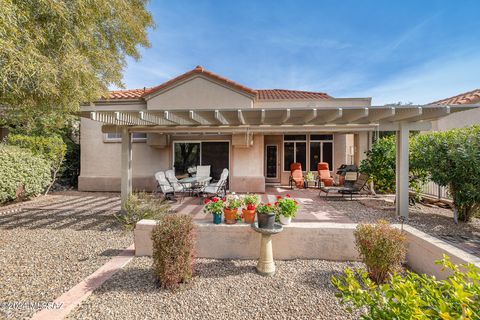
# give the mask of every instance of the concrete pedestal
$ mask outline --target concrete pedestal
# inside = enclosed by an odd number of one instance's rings
[[[276,269],[275,264],[273,258],[272,241],[271,237],[275,234],[280,233],[284,228],[279,224],[275,224],[273,229],[267,229],[259,228],[257,221],[250,226],[255,230],[255,231],[261,233],[260,254],[257,264],[256,269],[258,274],[265,276],[274,276]]]

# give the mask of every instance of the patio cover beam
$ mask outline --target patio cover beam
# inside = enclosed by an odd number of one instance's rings
[[[305,124],[307,124],[311,122],[317,118],[318,113],[316,108],[313,108],[311,111],[311,113],[307,114],[303,120]]]
[[[210,121],[196,112],[197,111],[191,110],[189,112],[189,117],[191,120],[196,122],[202,125],[208,125],[212,124],[211,121]]]
[[[122,210],[125,210],[125,206],[127,202],[129,196],[132,192],[132,135],[128,128],[129,127],[122,127],[121,157],[121,206]]]
[[[290,117],[291,113],[291,110],[290,109],[286,109],[284,112],[284,113],[280,121],[283,124],[287,122]]]
[[[241,125],[245,125],[246,123],[242,110],[238,110],[237,113],[238,119]]]
[[[227,120],[219,110],[215,110],[214,112],[214,116],[217,121],[221,123],[220,124],[224,125],[228,125],[230,123]]]
[[[398,131],[396,131],[396,215],[408,219],[409,213],[409,139],[410,123],[400,123],[400,127]]]
[[[336,110],[331,111],[327,116],[321,117],[321,123],[324,124],[331,122],[333,122],[343,116],[343,109],[341,108],[339,108]]]

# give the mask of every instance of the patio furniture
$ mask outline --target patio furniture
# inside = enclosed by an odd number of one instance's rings
[[[188,192],[189,185],[185,186],[179,183],[178,180],[175,175],[174,170],[170,169],[165,172],[165,176],[167,180],[170,184],[173,189],[174,189],[174,193],[182,193],[182,197],[180,202],[182,202],[186,192]]]
[[[165,198],[165,199],[172,200],[172,196],[175,197],[175,190],[166,178],[165,172],[161,171],[155,173],[155,178],[157,182],[157,189],[161,189],[160,190],[163,194]]]
[[[337,191],[338,193],[342,194],[342,198],[346,193],[348,195],[349,193],[351,201],[353,198],[353,194],[359,194],[366,186],[368,180],[368,176],[364,173],[360,173],[359,177],[351,187],[345,187],[347,186],[339,187],[320,187],[320,189],[319,196],[320,194],[320,197],[322,192],[326,193],[326,197],[328,197],[329,192],[333,191]]]
[[[200,166],[197,166],[196,168],[196,172],[195,176],[202,177],[210,177],[211,173],[211,166],[209,165],[204,165]]]
[[[293,163],[291,164],[290,165],[290,171],[291,171],[289,180],[289,184],[292,189],[293,187],[294,183],[297,188],[301,188],[304,187],[304,180],[303,176],[301,163]]]
[[[185,190],[190,193],[191,196],[198,195],[200,194],[205,187],[205,185],[213,178],[209,177],[188,177],[177,180],[179,181],[177,182],[183,185]]]
[[[318,178],[319,182],[318,185],[321,186],[323,182],[323,186],[328,187],[333,186],[334,184],[334,180],[331,176],[331,174],[329,168],[329,164],[325,162],[321,162],[317,164]]]
[[[344,176],[343,177],[343,183],[342,183],[344,187],[353,187],[358,178],[358,172],[354,171],[356,172],[346,172]]]
[[[227,181],[229,173],[229,170],[225,168],[223,170],[219,180],[215,183],[210,184],[203,189],[202,193],[207,196],[213,196],[224,197],[226,194],[226,189]]]
[[[337,169],[336,173],[339,177],[339,185],[344,185],[345,180],[347,180],[346,178],[350,173],[350,177],[352,177],[352,173],[355,173],[355,179],[352,181],[356,181],[356,180],[358,176],[358,168],[356,165],[352,164],[352,165],[343,164]],[[352,180],[351,178],[350,181]]]

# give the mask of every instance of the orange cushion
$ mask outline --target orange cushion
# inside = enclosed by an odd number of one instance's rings
[[[323,170],[329,170],[329,166],[328,163],[322,162],[321,162],[317,164],[317,169],[318,171]]]

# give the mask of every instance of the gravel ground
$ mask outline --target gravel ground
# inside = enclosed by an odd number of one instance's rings
[[[7,318],[17,319],[30,317],[36,310],[11,310],[1,304],[14,302],[37,303],[50,302],[91,274],[115,255],[133,242],[132,234],[122,231],[112,214],[119,198],[108,196],[92,197],[61,195],[52,195],[37,201],[23,203],[21,212],[0,212],[0,272],[1,278],[0,293],[0,319]]]
[[[255,261],[241,260],[223,260],[201,259],[197,260],[195,277],[192,282],[176,292],[159,289],[151,269],[151,257],[136,258],[109,280],[81,305],[70,314],[68,319],[218,319],[357,319],[358,315],[353,316],[345,312],[334,296],[335,289],[330,283],[330,277],[341,273],[345,267],[361,267],[362,263],[348,262],[334,262],[319,260],[304,260],[276,261],[277,273],[274,277],[263,277],[255,273]]]
[[[470,223],[461,222],[456,225],[453,220],[453,211],[449,209],[427,206],[419,203],[410,208],[408,224],[430,235],[442,235],[446,234],[455,235],[465,235],[480,236],[480,219],[474,217]],[[375,222],[379,219],[384,219],[393,223],[398,223],[402,222],[395,216],[395,208],[393,202],[378,198],[369,197],[358,201],[332,201],[328,202],[336,209],[339,210],[356,223],[370,223]]]

